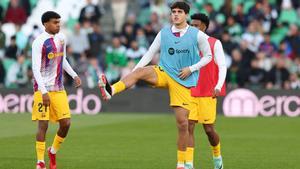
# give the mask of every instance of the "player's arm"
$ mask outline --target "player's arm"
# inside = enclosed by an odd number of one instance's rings
[[[73,69],[69,63],[66,58],[66,44],[65,42],[64,49],[63,64],[63,68],[75,81],[75,87],[79,87],[81,84],[81,80],[78,76],[77,74]]]
[[[227,70],[225,59],[225,56],[223,48],[221,42],[218,40],[217,40],[214,47],[214,53],[215,55],[214,60],[218,67],[219,71],[218,77],[218,81],[215,87],[215,92],[218,90],[217,92],[220,92],[222,87],[224,83],[226,78]],[[217,95],[220,93],[218,93],[214,93]]]
[[[38,42],[40,41],[34,41],[32,45],[32,67],[33,75],[35,79],[42,94],[43,105],[45,106],[49,106],[50,104],[50,100],[47,89],[46,90],[45,84],[42,77],[41,72],[41,66],[42,54],[41,56],[42,50],[42,45]]]
[[[153,42],[146,53],[145,54],[134,68],[133,71],[137,69],[138,68],[143,67],[150,63],[156,53],[159,51],[161,42],[161,32],[159,32],[155,38]]]
[[[201,31],[199,31],[197,36],[198,42],[198,47],[200,51],[201,51],[203,55],[199,62],[189,67],[191,72],[197,71],[202,67],[209,63],[211,61],[212,57],[212,56],[209,43],[208,40],[208,35],[207,35]]]
[[[180,72],[178,76],[180,77],[178,78],[184,79],[186,78],[192,73],[199,70],[199,69],[207,64],[211,61],[212,57],[212,56],[209,44],[207,38],[208,40],[208,35],[207,35],[201,31],[199,31],[197,35],[198,45],[199,50],[202,52],[203,56],[198,63],[195,64],[188,67],[183,68]]]
[[[32,67],[33,75],[38,85],[39,89],[40,89],[42,94],[44,94],[48,92],[45,86],[45,84],[42,77],[41,73],[41,69],[42,51],[42,46],[38,41],[34,41],[32,45]]]

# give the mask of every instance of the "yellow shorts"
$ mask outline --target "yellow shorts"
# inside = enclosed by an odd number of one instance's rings
[[[158,81],[156,85],[153,87],[163,88],[167,88],[169,89],[170,101],[170,106],[177,106],[190,110],[195,109],[193,108],[197,106],[192,102],[191,101],[192,99],[190,89],[184,86],[183,86],[171,78],[163,69],[158,66],[153,66],[157,75],[158,79]]]
[[[208,97],[194,97],[193,100],[197,106],[192,110],[190,111],[189,116],[189,120],[194,120],[199,122],[197,123],[208,124],[212,124],[215,122],[216,116],[216,112],[217,100],[216,98]]]
[[[68,100],[67,95],[65,90],[61,90],[63,91],[48,92],[48,94],[50,98],[50,106],[48,107],[43,106],[42,95],[40,91],[35,92],[34,95],[34,100],[32,112],[32,119],[33,121],[38,120],[49,120],[52,122],[56,122],[61,119],[70,118],[71,116]]]

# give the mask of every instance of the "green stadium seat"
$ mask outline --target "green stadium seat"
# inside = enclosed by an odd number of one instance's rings
[[[297,23],[298,18],[297,13],[295,10],[291,9],[287,10],[282,10],[279,17],[278,22],[281,23],[286,22],[290,24],[293,23]]]
[[[218,11],[223,5],[225,0],[208,0],[206,1],[212,3],[214,9]]]
[[[0,3],[1,6],[5,9],[7,9],[8,5],[10,0],[1,0]]]
[[[151,13],[150,8],[146,8],[148,9],[144,9],[139,12],[139,16],[137,18],[138,23],[142,24],[140,25],[145,25],[148,21],[149,23]]]
[[[255,1],[250,1],[252,0],[249,1],[245,1],[244,4],[244,13],[248,13],[250,9],[251,8],[255,5]]]
[[[12,65],[16,62],[14,59],[5,58],[4,60],[3,58],[3,63],[5,71],[7,72],[11,66]]]
[[[281,44],[280,43],[284,38],[288,32],[289,30],[288,28],[283,26],[284,27],[278,27],[273,30],[271,34],[271,41],[277,45]]]

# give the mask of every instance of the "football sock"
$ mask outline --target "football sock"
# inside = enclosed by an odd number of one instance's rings
[[[50,151],[51,151],[52,154],[56,154],[56,153],[60,148],[61,144],[64,142],[64,138],[61,137],[56,134],[56,136],[55,137]]]
[[[186,155],[185,151],[182,151],[178,150],[177,153],[177,167],[184,167],[185,157],[185,153]]]
[[[194,152],[194,148],[192,147],[187,147],[186,153],[186,157],[185,162],[188,164],[193,166]]]
[[[44,162],[44,155],[46,144],[47,143],[43,142],[36,141],[36,147],[37,159],[38,163],[40,161]]]
[[[221,154],[221,149],[220,142],[215,146],[211,146],[213,155],[213,157],[219,157]]]
[[[123,91],[127,88],[126,87],[124,83],[125,82],[119,81],[118,82],[112,85],[112,95],[114,95]]]

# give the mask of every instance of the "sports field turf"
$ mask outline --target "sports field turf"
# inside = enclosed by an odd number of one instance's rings
[[[68,138],[63,145],[61,150],[58,154],[58,169],[175,169],[176,157],[176,130],[174,118],[172,114],[157,114],[119,113],[107,113],[94,116],[80,115],[74,115],[70,132]],[[226,118],[220,115],[218,118],[217,129],[221,135],[223,156],[225,169],[300,169],[300,118],[277,117],[267,118]],[[31,169],[35,168],[35,138],[36,124],[30,121],[30,114],[0,114],[0,169]],[[197,133],[196,164],[196,169],[212,169],[211,154],[206,137],[204,134],[201,126],[197,126]],[[55,125],[50,126],[47,145],[51,144],[55,131]]]

